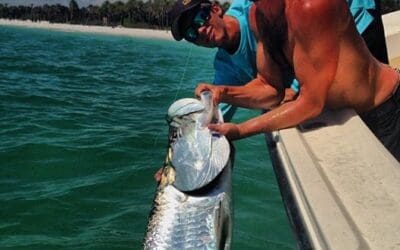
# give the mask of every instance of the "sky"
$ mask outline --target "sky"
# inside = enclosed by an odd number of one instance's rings
[[[1,5],[2,4],[15,5],[31,5],[31,4],[40,6],[46,4],[53,5],[57,4],[61,4],[66,6],[70,6],[69,5],[70,0],[0,0]],[[76,3],[77,1],[79,7],[87,6],[91,4],[94,5],[100,5],[106,0],[76,0]],[[114,2],[117,0],[109,0],[109,2]]]

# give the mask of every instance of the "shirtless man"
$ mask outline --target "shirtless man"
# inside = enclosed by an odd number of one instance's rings
[[[227,123],[210,125],[210,129],[217,131],[234,140],[257,134],[295,126],[320,114],[324,107],[336,109],[349,107],[355,109],[375,134],[399,161],[400,159],[400,91],[398,87],[400,79],[399,73],[385,64],[381,63],[372,56],[357,31],[345,0],[260,0],[255,2],[256,6],[250,13],[250,26],[258,39],[257,56],[257,78],[245,85],[240,87],[200,84],[196,89],[196,95],[205,90],[212,90],[215,103],[224,102],[247,108],[267,108],[277,101],[267,97],[281,98],[284,72],[292,71],[300,83],[300,95],[295,101],[285,103],[267,113],[239,124]]]

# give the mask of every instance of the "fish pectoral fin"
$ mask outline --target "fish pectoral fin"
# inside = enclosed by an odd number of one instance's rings
[[[175,181],[175,169],[171,166],[168,165],[163,168],[161,176],[160,185],[166,186],[167,185],[173,184]]]

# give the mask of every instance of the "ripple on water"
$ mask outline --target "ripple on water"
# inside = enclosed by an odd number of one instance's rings
[[[0,213],[2,218],[0,224],[0,247],[39,249],[140,249],[156,186],[152,175],[162,164],[165,156],[168,130],[165,120],[166,110],[173,101],[182,97],[192,97],[194,88],[199,81],[212,82],[214,50],[200,48],[186,43],[90,34],[7,27],[3,25],[0,30]],[[266,151],[263,136],[253,139],[236,142],[236,160],[234,170],[234,184],[235,225],[233,249],[290,249],[294,246],[282,206],[271,166]]]

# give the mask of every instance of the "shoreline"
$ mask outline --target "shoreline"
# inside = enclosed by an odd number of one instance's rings
[[[72,32],[95,33],[113,35],[117,35],[134,37],[149,38],[168,40],[174,40],[170,31],[168,30],[140,29],[138,28],[113,27],[105,26],[97,26],[73,24],[57,23],[51,23],[47,21],[43,21],[33,22],[27,19],[26,21],[13,19],[12,20],[0,18],[0,26],[3,25],[24,27],[31,28],[37,28],[55,30]]]

